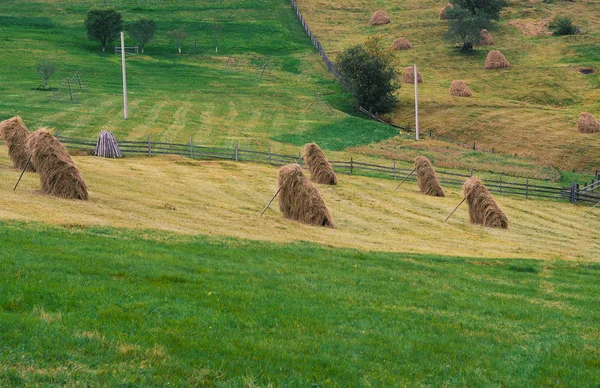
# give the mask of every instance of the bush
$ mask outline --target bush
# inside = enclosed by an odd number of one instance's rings
[[[489,28],[491,23],[487,17],[487,15],[478,13],[474,15],[468,10],[459,7],[455,7],[447,10],[448,22],[448,30],[445,37],[448,41],[460,44],[460,50],[463,52],[468,52],[473,50],[473,46],[479,44],[482,39],[481,30]]]
[[[578,33],[578,27],[574,26],[571,18],[567,17],[558,17],[552,22],[550,26],[553,30],[553,35],[557,36],[568,35],[572,35]]]

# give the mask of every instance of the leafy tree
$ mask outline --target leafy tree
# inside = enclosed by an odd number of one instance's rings
[[[394,93],[399,86],[398,76],[394,64],[394,60],[390,53],[381,48],[381,39],[376,37],[363,45],[357,45],[344,50],[339,56],[337,65],[341,73],[341,80],[351,93],[356,105],[381,114],[391,112],[397,104],[397,99]]]
[[[113,9],[101,10],[93,9],[88,12],[85,22],[88,38],[92,40],[96,40],[100,42],[102,47],[102,51],[104,52],[107,44],[111,43],[118,38],[119,33],[122,29],[122,15]]]
[[[481,29],[488,29],[491,23],[485,14],[478,13],[474,14],[470,11],[456,6],[455,8],[447,10],[448,20],[448,30],[446,34],[446,39],[454,43],[460,44],[460,50],[463,52],[468,52],[473,50],[473,46],[479,44],[482,38],[481,33]]]
[[[49,88],[49,81],[51,77],[55,72],[56,71],[56,67],[54,63],[50,62],[51,61],[44,60],[36,65],[36,69],[38,73],[40,73],[46,82],[46,88]]]
[[[459,7],[465,10],[469,10],[473,16],[479,15],[483,16],[485,14],[490,19],[495,20],[499,20],[499,15],[502,9],[507,5],[506,0],[451,0],[454,7]],[[447,17],[450,19],[450,16]]]
[[[144,53],[145,44],[146,45],[153,39],[155,31],[157,29],[155,20],[140,19],[135,22],[131,23],[127,28],[130,35],[133,39],[137,41],[141,49],[141,52]]]
[[[182,27],[168,32],[169,37],[178,45],[178,51],[180,55],[182,52],[182,46],[185,40],[188,36],[185,27]]]

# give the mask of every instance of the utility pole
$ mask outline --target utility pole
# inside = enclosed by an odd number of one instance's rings
[[[418,104],[418,77],[417,68],[416,64],[413,65],[415,92],[415,125],[416,139],[418,142],[419,138],[419,125]]]
[[[125,53],[124,37],[124,33],[122,30],[121,35],[121,44],[122,62],[122,66],[123,86],[124,108],[124,119],[127,120],[128,118],[128,110],[127,95],[126,76]]]

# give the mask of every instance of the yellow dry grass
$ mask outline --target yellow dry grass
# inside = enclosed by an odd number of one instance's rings
[[[5,146],[0,146],[0,190],[3,196],[3,204],[0,208],[0,220],[22,220],[69,226],[88,226],[96,225],[162,231],[186,235],[215,235],[278,242],[309,241],[330,246],[382,251],[410,252],[479,257],[597,260],[600,247],[597,231],[600,220],[600,212],[593,213],[583,220],[584,207],[563,203],[496,196],[497,201],[511,220],[511,229],[507,231],[470,225],[467,206],[462,206],[446,224],[444,219],[462,198],[459,187],[446,189],[447,198],[436,198],[420,194],[416,184],[405,183],[400,191],[394,192],[394,181],[352,176],[341,176],[339,186],[319,186],[319,190],[331,210],[336,223],[336,228],[319,228],[284,219],[279,215],[277,199],[261,219],[259,213],[277,188],[277,168],[265,165],[229,162],[195,161],[179,157],[108,159],[89,157],[73,157],[89,185],[90,200],[86,202],[49,197],[39,193],[39,180],[36,174],[26,174],[17,192],[11,191],[19,172],[10,169]]]

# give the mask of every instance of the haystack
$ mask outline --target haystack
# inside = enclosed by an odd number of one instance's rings
[[[488,53],[485,64],[485,69],[504,69],[509,68],[510,64],[501,52],[497,50],[493,50]]]
[[[447,15],[446,13],[448,9],[452,9],[454,8],[453,4],[448,3],[440,10],[439,15],[439,19],[442,20],[447,20]]]
[[[31,155],[31,162],[39,174],[41,183],[41,191],[46,194],[63,198],[87,200],[88,194],[86,185],[79,171],[64,146],[46,129],[40,129],[29,136],[27,143],[27,147]]]
[[[308,143],[304,148],[305,155],[304,159],[307,167],[311,174],[311,180],[316,183],[332,185],[337,185],[337,177],[332,167],[327,158],[317,144],[313,143]]]
[[[5,120],[0,123],[0,139],[5,139],[8,149],[9,156],[13,162],[15,168],[19,170],[23,170],[29,158],[29,153],[27,149],[27,139],[30,134],[29,130],[25,126],[20,116],[16,116],[12,118]],[[31,172],[35,172],[35,170],[31,163],[27,166],[27,171]]]
[[[479,43],[479,45],[483,46],[492,45],[494,44],[494,41],[492,36],[487,29],[482,29],[480,35],[481,35],[481,39]]]
[[[427,195],[441,197],[445,197],[444,191],[440,184],[433,167],[427,157],[423,156],[419,156],[414,161],[414,166],[417,176],[417,181],[421,192]]]
[[[600,132],[600,123],[596,120],[594,116],[587,112],[583,112],[579,115],[578,124],[578,128],[579,132],[584,133],[593,133]]]
[[[451,96],[466,97],[471,97],[472,93],[469,88],[465,81],[461,80],[455,80],[451,82],[450,93]]]
[[[380,25],[389,24],[391,21],[388,15],[385,11],[381,10],[377,10],[372,16],[370,20],[370,25],[374,26],[376,25]]]
[[[412,84],[414,84],[414,70],[413,66],[409,66],[404,69],[402,78],[402,82]],[[417,83],[423,83],[423,80],[421,74],[417,70]]]
[[[402,37],[397,39],[392,43],[392,49],[395,50],[408,50],[412,48],[412,46],[408,39]]]
[[[282,167],[279,172],[278,179],[278,185],[280,189],[279,196],[279,206],[283,216],[286,218],[317,226],[333,226],[332,217],[316,187],[305,177],[299,165],[293,164]]]
[[[489,227],[508,228],[508,220],[506,216],[499,207],[487,189],[479,179],[471,178],[463,184],[463,194],[468,204],[469,208],[470,222],[474,224],[480,224]]]

